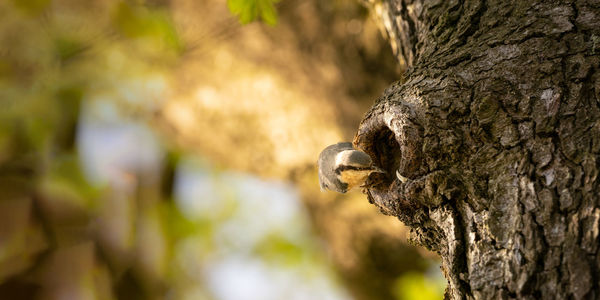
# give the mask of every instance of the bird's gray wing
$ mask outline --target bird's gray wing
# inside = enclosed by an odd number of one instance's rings
[[[353,145],[351,142],[342,142],[335,144],[328,147],[337,148],[341,150],[354,150]]]
[[[326,189],[335,185],[335,183],[330,181],[325,174],[332,174],[336,171],[334,170],[335,166],[335,156],[339,151],[346,150],[353,150],[352,143],[348,142],[343,142],[334,144],[327,147],[320,153],[318,161],[319,184],[322,191]],[[334,159],[325,159],[329,157]]]

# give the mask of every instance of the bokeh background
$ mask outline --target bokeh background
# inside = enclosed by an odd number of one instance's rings
[[[353,0],[229,0],[0,0],[0,299],[216,299],[441,299],[445,285],[435,255],[407,244],[407,231],[398,220],[379,213],[358,190],[344,195],[319,191],[315,162],[321,149],[332,143],[351,140],[361,118],[387,85],[401,78],[403,72],[366,8]]]

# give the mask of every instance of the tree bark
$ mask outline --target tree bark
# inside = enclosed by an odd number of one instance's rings
[[[449,283],[445,297],[449,299],[600,299],[600,256],[598,250],[600,205],[598,172],[600,168],[600,1],[534,1],[530,3],[474,0],[448,1],[371,0],[397,56],[408,68],[404,82],[395,83],[385,91],[362,121],[354,142],[388,171],[388,175],[374,179],[367,192],[369,199],[385,213],[396,216],[411,228],[413,241],[440,254],[443,262],[442,269]]]

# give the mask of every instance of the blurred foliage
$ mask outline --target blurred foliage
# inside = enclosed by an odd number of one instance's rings
[[[446,280],[440,276],[434,278],[423,273],[408,272],[404,274],[397,280],[395,293],[398,300],[428,300],[443,299],[445,286],[446,286]]]
[[[173,74],[188,64],[189,46],[173,16],[175,1],[67,0],[15,0],[0,2],[0,299],[63,299],[67,296],[76,299],[162,299],[167,295],[172,299],[226,299],[212,280],[231,264],[253,276],[261,273],[267,284],[283,273],[288,274],[287,285],[281,284],[280,296],[295,292],[308,298],[318,292],[329,293],[329,299],[347,298],[346,292],[340,290],[319,242],[314,237],[301,209],[293,206],[298,197],[295,191],[280,182],[268,182],[217,170],[213,163],[197,167],[188,173],[190,151],[176,143],[178,136],[165,134],[155,119],[162,113],[163,105],[175,92]],[[335,114],[324,114],[328,123],[315,120],[324,103],[294,95],[280,82],[292,82],[298,90],[300,83],[284,77],[274,80],[267,71],[260,81],[240,80],[245,86],[257,89],[259,95],[274,91],[281,110],[272,109],[261,115],[274,140],[285,139],[297,152],[280,151],[280,162],[298,158],[299,145],[318,144],[310,138],[288,139],[283,125],[291,126],[296,137],[299,131],[311,131],[325,140],[339,135],[325,134],[324,127],[335,122]],[[258,19],[272,26],[279,21],[274,0],[228,0],[227,7],[245,24]],[[227,121],[232,112],[225,107],[220,113],[191,114],[192,119],[236,130],[239,134],[231,138],[240,150],[253,147],[240,144],[240,137],[267,145],[275,144],[246,134],[254,120],[241,119],[245,132]],[[241,95],[233,92],[234,106],[247,107],[277,106],[255,103],[242,89]],[[215,60],[222,69],[231,69],[226,50],[200,40],[216,50]],[[336,87],[350,75],[333,75],[331,66],[318,61],[322,73],[334,79],[329,84]],[[191,77],[219,78],[204,60]],[[176,192],[187,176],[194,196],[188,203]],[[330,26],[342,37],[363,27],[355,20],[351,25]],[[258,69],[237,62],[235,73],[247,66],[243,76],[256,76]],[[255,161],[242,157],[229,159],[256,162],[278,161],[257,150],[252,151],[263,155]],[[206,129],[214,144],[223,143],[225,136]],[[352,235],[333,226],[327,228],[342,240]],[[307,57],[296,53],[297,66],[305,66]],[[301,18],[312,17],[311,9],[302,6]],[[258,36],[245,41],[262,43],[267,35]],[[206,103],[217,107],[220,99],[214,96]],[[408,292],[415,283],[398,284]],[[302,107],[290,118],[290,107]],[[345,51],[357,59],[365,54]],[[259,185],[264,192],[248,190]],[[193,19],[204,18],[192,10]],[[269,51],[261,51],[264,56],[275,56]],[[354,257],[347,264],[359,265]],[[322,51],[340,57],[337,51]],[[306,149],[306,157],[313,158],[312,152]],[[307,193],[303,197],[322,200]],[[192,205],[203,205],[198,213]],[[193,29],[203,34],[205,27]],[[369,57],[379,57],[374,49]],[[244,111],[242,115],[249,118],[253,115]],[[274,195],[263,190],[278,190]],[[290,24],[304,24],[293,19]],[[345,6],[338,1],[332,6]]]
[[[15,6],[24,12],[25,12],[31,15],[36,15],[40,13],[50,4],[51,0],[13,0]]]
[[[116,28],[125,36],[131,38],[147,38],[152,39],[155,44],[162,44],[163,47],[177,51],[181,51],[183,48],[171,21],[166,11],[159,10],[138,6],[134,6],[126,2],[121,2],[117,4],[112,17]]]
[[[136,94],[130,83],[166,75],[177,60],[182,47],[167,11],[160,7],[151,8],[122,1],[95,1],[41,0],[27,1],[0,1],[0,207],[3,211],[0,215],[0,268],[2,272],[0,287],[0,299],[58,299],[67,296],[77,299],[106,299],[121,298],[125,294],[146,299],[162,294],[168,285],[164,262],[168,256],[168,245],[160,241],[167,237],[174,242],[187,234],[184,219],[176,215],[170,205],[148,200],[154,198],[160,200],[160,195],[152,196],[151,188],[128,184],[130,188],[139,189],[145,203],[135,204],[135,193],[127,192],[109,182],[93,183],[82,168],[86,163],[79,150],[82,109],[98,102],[113,101],[127,111],[147,111],[153,102],[152,97],[138,101],[145,94]],[[125,289],[118,288],[128,277],[128,273],[135,273],[135,284]],[[180,224],[171,232],[160,233],[162,224]],[[146,249],[140,248],[147,242],[152,244]],[[142,176],[131,183],[145,181]],[[194,226],[195,232],[203,227]],[[126,257],[138,257],[130,261]]]
[[[76,155],[65,153],[51,161],[48,171],[43,175],[40,190],[43,194],[56,199],[60,199],[64,201],[68,201],[73,204],[79,206],[83,209],[94,213],[98,206],[97,202],[101,194],[101,190],[96,186],[90,184],[82,172]]]
[[[214,231],[214,221],[200,218],[194,219],[190,219],[184,216],[179,208],[172,202],[164,202],[160,210],[163,214],[162,218],[166,220],[167,230],[169,232],[169,236],[175,241],[192,236],[196,236],[201,237],[207,241],[212,240],[212,235]]]
[[[228,7],[231,12],[239,17],[240,22],[243,24],[247,24],[255,20],[260,17],[262,21],[269,25],[275,25],[277,22],[277,12],[274,4],[281,0],[227,0]]]
[[[291,266],[296,265],[303,261],[307,252],[303,247],[278,234],[272,234],[267,236],[257,245],[256,250],[257,254],[263,257],[267,260],[280,264]]]

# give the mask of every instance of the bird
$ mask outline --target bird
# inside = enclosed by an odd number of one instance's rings
[[[327,147],[320,153],[318,160],[318,174],[321,191],[330,190],[341,193],[345,193],[355,187],[363,185],[371,173],[386,173],[384,170],[374,165],[370,156],[366,153],[353,147],[352,143],[348,142],[341,142]]]

